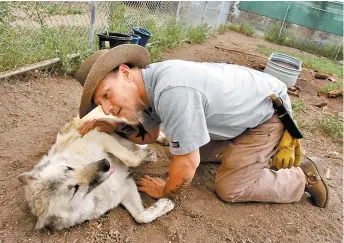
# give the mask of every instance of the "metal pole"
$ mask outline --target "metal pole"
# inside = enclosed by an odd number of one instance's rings
[[[283,20],[279,34],[278,39],[278,41],[281,35],[284,24],[287,16],[287,14],[289,10],[290,5],[291,1],[290,3],[289,1],[288,6]]]
[[[335,56],[334,61],[337,61],[337,58],[339,53],[343,46],[343,42],[342,45],[340,45],[338,50]]]
[[[92,4],[91,15],[90,31],[89,38],[89,48],[92,49],[93,49],[94,38],[95,32],[95,28],[96,12],[96,1],[92,1],[91,4]]]
[[[214,29],[216,32],[217,29],[218,24],[219,26],[218,22],[220,21],[220,15],[221,11],[224,7],[224,1],[221,1],[221,2],[217,15],[217,17]]]
[[[179,1],[178,4],[176,15],[176,20],[178,21],[180,17],[180,11],[181,5],[181,1]]]
[[[205,18],[205,17],[207,6],[208,1],[205,1],[205,4],[202,18],[201,23],[202,26]]]

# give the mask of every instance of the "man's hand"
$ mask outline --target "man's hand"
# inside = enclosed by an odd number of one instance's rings
[[[106,118],[102,119],[98,119],[84,122],[78,130],[83,135],[87,134],[90,131],[96,128],[97,128],[98,131],[103,132],[109,133],[109,134],[115,131],[115,130],[118,125],[119,124],[115,122],[111,119],[107,119]]]
[[[154,198],[160,198],[164,197],[169,198],[174,198],[181,192],[186,189],[191,182],[198,166],[200,162],[199,148],[196,150],[184,155],[174,155],[171,163],[169,173],[169,177],[166,182],[160,179],[147,176],[144,178],[137,179],[138,190],[145,193],[150,196]]]
[[[164,189],[166,182],[159,178],[153,178],[149,176],[145,175],[144,178],[140,178],[136,180],[136,184],[138,185],[138,190],[145,193],[149,196],[156,199],[163,198],[164,196]]]

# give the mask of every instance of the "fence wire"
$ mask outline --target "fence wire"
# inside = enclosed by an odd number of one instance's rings
[[[161,1],[134,1],[112,2],[65,2],[0,2],[0,78],[11,77],[12,71],[16,69],[19,74],[13,78],[22,79],[26,77],[51,75],[61,71],[65,73],[72,73],[87,56],[98,49],[98,39],[97,34],[107,32],[118,32],[131,35],[131,28],[136,26],[153,30],[153,42],[156,32],[175,18],[187,28],[194,26],[208,24],[209,29],[215,30],[222,24],[226,23],[230,2],[219,1],[215,2]],[[36,71],[21,74],[23,66],[26,71],[31,69]],[[94,22],[92,22],[92,6],[95,14]]]
[[[305,27],[285,21],[285,22],[251,12],[241,11],[239,9],[240,2],[236,2],[232,4],[230,11],[229,19],[232,24],[245,25],[250,28],[253,28],[256,35],[264,38],[270,41],[302,50],[321,56],[325,57],[336,62],[343,62],[343,36]],[[324,2],[310,2],[307,7],[308,11],[308,15],[304,15],[299,16],[300,20],[304,16],[304,18],[308,18],[316,16],[319,9],[310,4],[316,3],[319,4]],[[332,14],[336,14],[342,18],[343,12],[336,12],[333,10]],[[295,1],[294,5],[297,7],[306,7]],[[318,18],[314,22],[322,23],[322,19]],[[332,2],[325,2],[330,4]],[[283,3],[282,1],[277,4]],[[305,12],[299,12],[303,14]],[[279,5],[276,4],[274,7]]]

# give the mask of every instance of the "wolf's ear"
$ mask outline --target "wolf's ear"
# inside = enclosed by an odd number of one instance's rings
[[[18,179],[23,185],[27,185],[30,180],[34,180],[35,179],[31,173],[27,172],[21,174],[17,177]]]

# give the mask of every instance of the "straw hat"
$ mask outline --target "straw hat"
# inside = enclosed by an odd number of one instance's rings
[[[75,75],[76,80],[78,80],[83,87],[83,91],[80,104],[79,111],[80,119],[97,106],[93,102],[92,98],[95,90],[97,86],[105,77],[109,73],[120,65],[123,64],[130,64],[135,66],[139,68],[145,68],[149,63],[150,56],[148,51],[143,47],[138,45],[130,44],[124,44],[115,47],[111,49],[105,49],[97,51],[95,54],[87,58],[82,64],[78,70]]]

